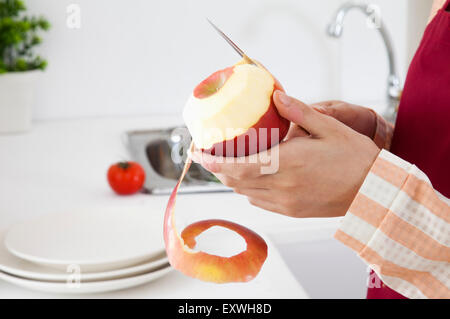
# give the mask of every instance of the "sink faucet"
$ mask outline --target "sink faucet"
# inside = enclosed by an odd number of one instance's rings
[[[399,77],[396,68],[396,62],[390,37],[382,21],[380,18],[375,28],[378,30],[385,45],[388,57],[389,69],[387,92],[388,105],[383,115],[385,119],[394,124],[396,118],[398,105],[401,96],[402,90]],[[358,9],[364,13],[370,18],[372,17],[374,5],[358,3],[351,1],[343,4],[336,12],[334,18],[327,28],[327,34],[332,37],[338,38],[342,35],[344,22],[345,17],[350,10],[354,9]]]

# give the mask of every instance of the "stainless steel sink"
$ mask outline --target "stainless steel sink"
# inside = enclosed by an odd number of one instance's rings
[[[144,187],[146,192],[154,194],[169,194],[175,186],[182,171],[191,139],[190,135],[185,127],[172,127],[174,128],[136,131],[127,132],[127,145],[133,161],[140,163],[143,167],[146,173],[146,181]],[[198,164],[193,163],[180,187],[179,193],[218,192],[231,190],[219,182],[215,176],[207,171]]]

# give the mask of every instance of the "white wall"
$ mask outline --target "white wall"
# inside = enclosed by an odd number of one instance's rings
[[[387,65],[384,49],[375,31],[366,28],[363,15],[355,11],[349,14],[342,40],[329,39],[324,33],[327,23],[343,0],[226,0],[169,0],[165,1],[145,0],[27,0],[30,11],[45,14],[54,26],[45,38],[45,43],[39,50],[49,61],[49,65],[40,82],[34,109],[34,119],[43,119],[94,116],[168,113],[179,116],[185,101],[194,85],[215,70],[236,62],[238,57],[204,20],[207,15],[228,34],[251,56],[263,62],[281,81],[289,93],[308,102],[332,98],[343,98],[360,101],[383,100]],[[407,0],[373,0],[381,7],[383,17],[393,37],[403,80],[409,56],[406,34],[407,26]],[[67,5],[77,3],[81,9],[81,29],[67,28]]]
[[[365,18],[361,13],[349,13],[346,19],[345,29],[339,51],[340,56],[339,63],[341,79],[341,97],[363,103],[377,103],[380,98],[386,95],[386,87],[388,71],[388,61],[386,51],[380,36],[376,30],[365,27]],[[382,0],[370,1],[380,6],[382,19],[391,36],[395,53],[396,53],[397,69],[403,85],[405,79],[409,63],[421,39],[430,11],[432,0],[410,0],[402,1]]]
[[[346,20],[344,32],[341,40],[340,53],[341,95],[341,97],[358,101],[369,102],[378,100],[386,95],[386,87],[388,72],[388,61],[385,47],[377,30],[366,27],[366,17],[358,11],[348,13]],[[397,60],[397,70],[401,75],[403,81],[406,65],[406,40],[405,36],[406,28],[406,23],[407,1],[378,0],[371,2],[378,4],[381,9],[381,16],[384,23],[392,38]]]
[[[407,52],[409,61],[414,56],[415,51],[419,44],[427,23],[429,19],[431,5],[432,7],[433,0],[410,0],[408,8],[408,20],[407,24],[408,28],[407,33],[407,42],[408,48]]]

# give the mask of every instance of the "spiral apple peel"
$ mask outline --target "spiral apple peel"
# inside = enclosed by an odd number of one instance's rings
[[[223,220],[213,219],[196,222],[186,227],[180,235],[177,230],[175,224],[175,216],[174,212],[177,193],[181,182],[189,168],[192,160],[188,159],[186,163],[180,179],[173,191],[171,195],[166,209],[164,221],[164,236],[168,258],[172,267],[191,277],[206,281],[218,283],[237,282],[245,282],[254,278],[259,272],[267,256],[267,246],[263,238],[249,229],[235,223]],[[196,243],[195,239],[199,234],[214,226],[219,226],[224,227],[236,232],[243,237],[247,244],[247,249],[239,254],[229,257],[225,257],[209,254],[205,252],[193,250]]]

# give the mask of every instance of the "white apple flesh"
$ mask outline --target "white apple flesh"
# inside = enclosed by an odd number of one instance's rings
[[[233,156],[243,156],[262,151],[279,143],[286,136],[290,122],[280,116],[273,102],[273,91],[278,90],[283,90],[277,80],[263,67],[250,64],[243,64],[242,62],[230,67],[216,72],[200,83],[195,89],[184,108],[183,117],[196,147],[206,152],[214,155]]]

